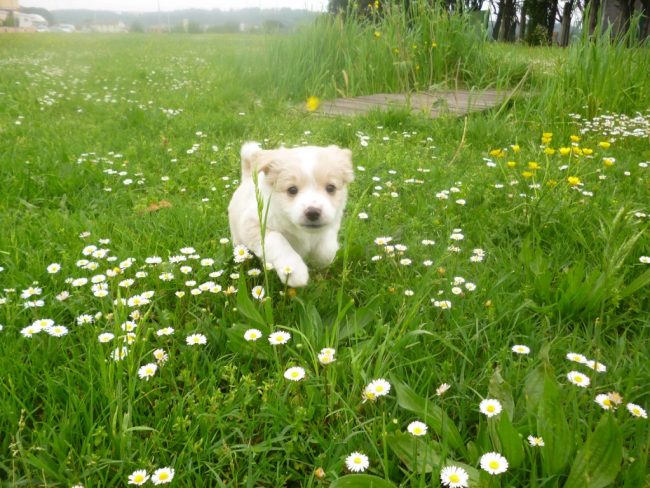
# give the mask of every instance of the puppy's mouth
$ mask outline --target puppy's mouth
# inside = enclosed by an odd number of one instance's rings
[[[325,224],[321,222],[305,222],[300,225],[303,227],[313,229],[317,229],[325,226]]]

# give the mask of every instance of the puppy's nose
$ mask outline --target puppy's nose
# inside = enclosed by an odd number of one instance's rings
[[[305,216],[306,216],[308,220],[313,222],[318,220],[320,217],[321,213],[321,209],[314,207],[308,207],[305,211]]]

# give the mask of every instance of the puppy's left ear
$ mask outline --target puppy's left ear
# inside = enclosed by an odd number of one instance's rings
[[[352,153],[350,149],[344,148],[340,148],[337,146],[333,145],[328,147],[337,155],[333,158],[339,166],[339,170],[344,183],[347,184],[354,180],[354,174],[352,162]]]

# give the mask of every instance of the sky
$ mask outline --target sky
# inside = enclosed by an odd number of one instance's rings
[[[281,8],[285,7],[297,9],[306,9],[318,11],[322,11],[326,9],[329,0],[19,0],[20,5],[26,7],[41,7],[49,10],[66,9],[80,9],[142,12],[159,11],[169,11],[194,8],[201,9],[210,9],[231,10],[251,7],[268,8]]]

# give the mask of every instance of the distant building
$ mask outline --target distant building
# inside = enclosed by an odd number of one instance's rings
[[[125,23],[121,21],[118,21],[113,23],[107,23],[103,24],[99,23],[92,23],[87,26],[86,30],[91,32],[104,33],[125,33],[129,31]]]
[[[34,14],[28,14],[20,12],[14,12],[14,18],[16,19],[18,27],[26,29],[31,29],[33,28],[37,30],[47,29],[48,23],[46,19],[40,15]]]
[[[0,11],[4,10],[11,11],[15,11],[19,9],[19,1],[17,0],[0,0]]]

